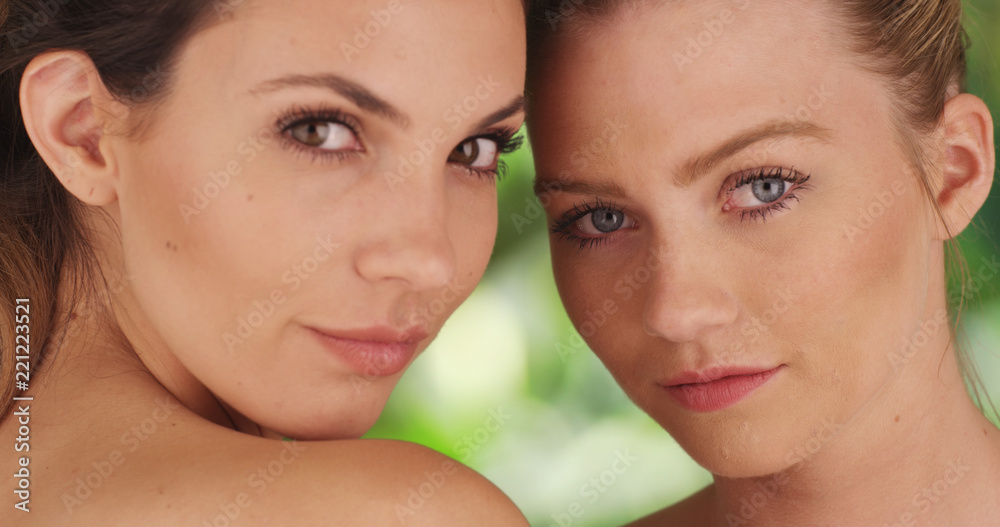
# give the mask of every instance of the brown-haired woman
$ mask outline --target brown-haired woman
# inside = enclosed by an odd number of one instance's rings
[[[962,378],[975,375],[954,345],[946,286],[946,249],[984,203],[992,184],[995,162],[992,115],[979,98],[963,92],[966,65],[960,0],[821,0],[578,1],[540,6],[529,39],[529,117],[540,192],[552,224],[551,248],[557,285],[571,317],[626,393],[714,475],[713,484],[685,501],[639,521],[639,525],[784,526],[845,525],[1000,525],[1000,434],[969,398]],[[618,311],[599,327],[587,322],[586,313],[615,301]],[[613,144],[591,148],[612,121],[621,130]]]
[[[497,155],[514,147],[523,112],[524,10],[519,1],[149,1],[16,0],[0,2],[0,267],[2,406],[0,471],[7,475],[0,524],[21,526],[92,525],[517,525],[525,521],[509,500],[485,479],[434,451],[398,441],[356,441],[375,421],[397,379],[483,274],[495,237]]]

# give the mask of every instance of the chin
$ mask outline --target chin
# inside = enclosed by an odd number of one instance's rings
[[[715,476],[730,479],[756,478],[768,476],[786,470],[796,462],[789,453],[794,453],[796,449],[790,444],[786,444],[788,438],[779,435],[784,432],[779,426],[763,425],[737,415],[731,415],[724,412],[717,412],[712,414],[702,414],[693,418],[689,415],[672,415],[668,417],[651,413],[651,417],[677,442],[692,459]]]
[[[388,393],[370,393],[368,397],[344,397],[332,402],[324,403],[319,401],[313,402],[315,411],[309,411],[305,405],[296,404],[292,401],[282,407],[297,413],[293,414],[286,412],[260,416],[260,420],[255,420],[262,426],[286,437],[301,440],[331,440],[358,439],[367,433],[378,420],[388,399]]]
[[[741,453],[729,454],[728,459],[724,454],[714,453],[710,455],[699,456],[691,455],[697,462],[716,477],[728,479],[749,479],[766,477],[786,470],[790,467],[784,460],[771,457],[766,453],[756,457],[749,455],[745,457]]]
[[[312,441],[358,439],[366,434],[378,419],[379,414],[360,414],[356,413],[351,415],[339,415],[334,421],[328,417],[323,420],[317,420],[305,419],[297,423],[276,426],[271,429],[285,437],[300,440],[308,440]]]

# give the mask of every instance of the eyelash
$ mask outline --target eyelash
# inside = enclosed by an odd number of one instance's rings
[[[292,128],[299,125],[312,122],[330,122],[342,125],[349,129],[360,144],[361,142],[359,131],[361,128],[356,119],[335,108],[323,106],[313,108],[296,107],[279,117],[275,125],[275,130],[281,140],[284,147],[293,151],[310,156],[312,161],[328,161],[332,159],[343,160],[349,157],[358,155],[360,151],[342,151],[326,150],[305,145],[288,136],[287,132]]]
[[[572,227],[576,222],[590,214],[602,210],[609,210],[627,214],[627,208],[618,206],[613,202],[605,202],[598,198],[592,203],[585,203],[575,204],[572,210],[566,212],[561,219],[555,221],[550,232],[556,235],[558,240],[578,244],[580,250],[596,247],[608,241],[615,233],[606,236],[596,237],[583,237],[572,233]]]
[[[781,168],[762,168],[746,171],[738,175],[735,181],[725,192],[727,196],[737,189],[756,181],[768,179],[780,179],[794,186],[795,190],[787,192],[780,200],[757,209],[740,211],[740,222],[749,219],[756,221],[766,221],[768,215],[772,215],[779,210],[788,208],[787,200],[801,201],[795,191],[812,188],[807,183],[812,176],[804,176],[793,168],[788,170]],[[608,241],[619,231],[606,236],[592,237],[583,237],[572,233],[572,226],[581,219],[597,211],[608,210],[628,215],[626,207],[619,207],[613,202],[605,202],[596,198],[593,203],[575,204],[572,210],[565,213],[561,219],[555,221],[550,231],[560,241],[578,243],[581,250],[598,246]]]
[[[727,196],[737,189],[757,181],[769,179],[779,179],[792,185],[795,189],[786,193],[780,200],[769,204],[762,208],[740,211],[740,218],[741,222],[748,218],[755,221],[766,221],[768,216],[773,214],[780,210],[788,209],[788,200],[801,201],[796,191],[812,188],[807,183],[811,177],[810,175],[804,176],[793,168],[789,169],[773,167],[771,168],[760,168],[745,172],[739,175],[733,185],[726,192]]]
[[[330,122],[346,126],[361,144],[359,131],[361,128],[356,119],[335,108],[321,106],[316,108],[296,107],[279,117],[275,125],[275,130],[286,148],[311,156],[312,161],[341,160],[361,153],[357,151],[341,151],[325,150],[305,145],[289,137],[287,133],[292,127],[311,122]],[[497,146],[498,156],[515,152],[523,146],[524,135],[516,136],[518,129],[506,127],[491,130],[465,139],[462,143],[482,138],[493,141]],[[490,169],[464,167],[467,172],[482,178],[496,181],[502,179],[506,174],[508,167],[502,160],[498,160],[496,168]]]
[[[482,138],[493,141],[497,146],[498,158],[496,167],[492,169],[486,169],[466,166],[462,167],[469,173],[488,180],[499,181],[503,179],[506,174],[509,166],[499,157],[505,154],[513,153],[522,147],[524,142],[524,135],[516,135],[519,130],[508,127],[490,130],[485,133],[467,138],[462,143]]]

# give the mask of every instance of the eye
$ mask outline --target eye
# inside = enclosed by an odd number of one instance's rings
[[[607,209],[596,209],[576,221],[575,227],[583,234],[591,236],[599,236],[612,233],[623,228],[628,228],[634,225],[634,221],[630,218],[621,210]]]
[[[559,219],[555,220],[550,230],[559,240],[578,245],[580,249],[593,248],[617,238],[616,233],[623,230],[637,228],[638,223],[636,219],[629,215],[624,207],[619,206],[612,202],[605,202],[598,199],[591,203],[577,204]]]
[[[780,199],[792,185],[780,178],[773,177],[755,180],[736,189],[732,192],[730,201],[734,207],[747,208],[758,207],[770,204]]]
[[[449,157],[448,162],[460,164],[473,168],[491,168],[497,163],[500,150],[497,143],[491,139],[483,137],[476,137],[468,140],[456,147]]]
[[[764,219],[778,211],[787,208],[790,200],[799,200],[798,191],[809,189],[808,182],[811,176],[804,176],[793,169],[788,170],[781,168],[768,168],[749,171],[730,177],[736,180],[726,192],[728,197],[723,207],[724,212],[735,211],[740,214],[741,219]]]
[[[294,140],[306,146],[322,150],[338,151],[351,150],[360,150],[361,146],[356,137],[354,131],[344,124],[328,121],[313,120],[300,122],[287,128],[286,133]]]

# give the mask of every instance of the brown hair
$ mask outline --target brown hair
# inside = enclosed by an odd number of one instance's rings
[[[7,415],[15,392],[15,352],[16,336],[25,334],[15,326],[15,304],[19,298],[29,300],[30,371],[36,372],[48,348],[53,344],[53,329],[60,324],[56,315],[68,307],[57,305],[57,292],[63,272],[72,277],[68,299],[100,293],[103,276],[99,273],[81,213],[85,206],[65,189],[39,156],[26,132],[19,107],[19,82],[29,62],[36,56],[51,49],[76,49],[88,54],[111,94],[131,108],[161,100],[167,90],[167,73],[182,43],[204,23],[210,21],[214,3],[197,0],[160,1],[116,0],[31,0],[0,2],[0,204],[0,305],[4,314],[0,324],[0,417]]]
[[[941,215],[926,168],[931,164],[924,154],[923,142],[939,125],[946,101],[952,96],[965,91],[968,39],[964,29],[962,0],[835,0],[829,2],[836,19],[843,24],[849,48],[859,56],[862,67],[883,77],[896,102],[892,116],[899,135],[899,144],[911,162],[933,209]],[[582,33],[595,24],[610,24],[646,9],[662,5],[672,0],[551,0],[536,3],[528,19],[528,79],[529,113],[532,88],[543,82],[544,68],[556,51],[556,42]],[[949,305],[953,310],[952,340],[957,334],[964,301],[968,267],[953,237],[948,244],[948,275],[957,275],[962,289],[948,296]],[[992,408],[1000,416],[985,390],[971,357],[959,345],[958,360],[962,373],[976,403],[983,409]]]

